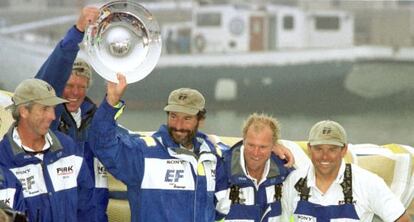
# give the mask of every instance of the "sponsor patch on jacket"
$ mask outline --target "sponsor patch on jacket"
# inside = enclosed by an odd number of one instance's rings
[[[7,205],[12,208],[13,208],[14,202],[14,197],[16,193],[16,189],[14,188],[5,188],[0,190],[0,202]]]
[[[94,158],[94,165],[95,183],[95,187],[100,188],[108,188],[108,184],[107,173],[106,169],[102,163],[96,158]]]
[[[78,156],[72,155],[67,157],[62,158],[55,162],[51,164],[47,165],[47,169],[50,176],[55,191],[59,191],[77,187],[77,178],[79,174],[82,164],[83,158]]]
[[[176,159],[164,159],[146,158],[145,161],[145,172],[142,183],[141,187],[144,189],[153,189],[176,190],[195,190],[194,179],[190,163],[184,160]]]
[[[35,196],[42,194],[47,193],[47,191],[43,175],[42,168],[41,164],[30,164],[25,166],[16,168],[12,168],[10,169],[19,180],[20,181],[23,188],[23,194],[25,198]]]
[[[295,215],[295,216],[297,220],[294,221],[303,222],[315,222],[317,221],[315,217],[307,215],[302,215],[298,214],[300,215]]]

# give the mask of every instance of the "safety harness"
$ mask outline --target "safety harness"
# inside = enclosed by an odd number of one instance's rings
[[[232,204],[243,204],[243,200],[241,199],[240,198],[240,186],[236,185],[232,185],[230,189],[229,199],[230,199]],[[282,196],[282,184],[275,184],[274,186],[275,192],[274,197],[274,201],[280,201]]]
[[[346,164],[346,166],[344,174],[344,179],[342,183],[341,182],[341,186],[343,190],[344,198],[344,202],[347,204],[352,204],[353,200],[352,191],[352,173],[351,164]],[[308,201],[310,194],[309,196],[310,189],[307,185],[307,177],[303,178],[300,178],[294,187],[298,191],[300,196],[300,200],[304,201]]]

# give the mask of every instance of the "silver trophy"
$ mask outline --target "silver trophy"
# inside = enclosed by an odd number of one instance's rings
[[[150,12],[138,3],[131,1],[114,1],[103,5],[100,9],[100,14],[95,24],[89,26],[86,32],[85,46],[89,61],[97,73],[107,80],[117,83],[116,73],[123,73],[126,77],[127,83],[131,83],[139,81],[146,77],[154,68],[157,63],[161,53],[161,46],[162,46],[160,29],[156,20]]]

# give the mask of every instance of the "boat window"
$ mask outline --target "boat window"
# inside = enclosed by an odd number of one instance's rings
[[[316,16],[315,19],[315,29],[318,30],[339,30],[340,26],[340,21],[338,16]]]
[[[283,19],[283,26],[284,30],[293,30],[294,28],[294,17],[290,15],[286,16],[284,16]]]
[[[197,19],[196,23],[198,27],[203,27],[210,26],[217,27],[221,26],[221,14],[219,13],[200,13],[198,14],[197,15]]]

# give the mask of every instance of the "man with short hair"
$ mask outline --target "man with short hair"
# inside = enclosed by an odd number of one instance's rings
[[[229,151],[224,154],[226,170],[229,177],[229,191],[225,198],[221,198],[219,204],[230,207],[230,210],[225,219],[229,221],[278,221],[281,214],[281,199],[282,183],[287,176],[292,170],[284,166],[285,162],[272,152],[277,144],[280,132],[280,128],[277,119],[265,114],[252,113],[245,121],[242,132],[243,136],[243,140],[234,145]]]
[[[119,101],[127,86],[125,76],[118,75],[119,84],[108,82],[107,95],[96,112],[91,125],[89,140],[92,148],[109,172],[128,186],[128,198],[131,209],[131,221],[214,221],[216,217],[215,195],[219,192],[226,192],[227,182],[220,153],[214,146],[206,135],[198,130],[199,124],[206,119],[205,101],[203,95],[195,89],[183,88],[172,91],[168,99],[168,103],[164,108],[167,114],[167,124],[160,127],[151,137],[139,137],[135,135],[116,133],[117,124],[114,118],[117,112],[122,108],[123,103]]]
[[[215,147],[206,134],[200,132],[198,128],[206,118],[205,100],[203,95],[195,89],[185,88],[176,89],[169,94],[167,105],[163,108],[167,115],[167,124],[162,125],[152,136],[142,137],[126,134],[117,134],[117,125],[114,117],[124,107],[124,103],[120,100],[127,86],[125,76],[118,74],[118,83],[107,82],[107,94],[97,111],[92,121],[89,140],[92,149],[96,154],[110,173],[127,185],[132,221],[213,221],[221,218],[228,213],[228,206],[216,204],[219,199],[226,196],[228,185],[228,181],[221,157],[221,151]]]
[[[392,192],[380,177],[364,169],[352,164],[346,164],[343,159],[347,151],[347,136],[345,130],[338,122],[327,120],[316,123],[311,129],[309,135],[308,148],[312,164],[309,169],[300,169],[291,173],[283,185],[282,209],[283,215],[282,221],[354,221],[372,221],[374,214],[379,216],[384,221],[393,221],[404,222],[411,221],[400,201]]]
[[[56,118],[52,125],[52,129],[57,129],[73,138],[74,140],[84,152],[84,156],[95,183],[95,192],[93,201],[96,205],[96,221],[102,222],[109,221],[106,212],[109,199],[106,170],[90,149],[87,142],[91,120],[96,110],[96,104],[86,95],[92,84],[92,75],[93,71],[90,65],[82,58],[76,58],[79,48],[78,44],[81,42],[84,36],[84,32],[89,24],[95,22],[99,13],[97,8],[88,6],[83,8],[76,25],[69,30],[63,40],[59,42],[55,49],[43,65],[35,77],[45,80],[50,83],[55,89],[58,95],[60,95],[69,102],[57,106],[56,111]]]
[[[17,87],[12,97],[13,102],[10,106],[15,123],[10,128],[0,143],[0,164],[11,170],[20,181],[23,187],[23,192],[26,204],[29,221],[91,221],[91,217],[79,213],[79,209],[94,215],[94,205],[89,203],[93,195],[93,182],[90,177],[90,173],[83,158],[83,154],[71,138],[59,132],[50,130],[50,125],[55,118],[55,112],[54,107],[67,101],[57,96],[53,87],[43,80],[35,79],[28,79],[21,82]],[[78,191],[82,188],[82,193]]]

